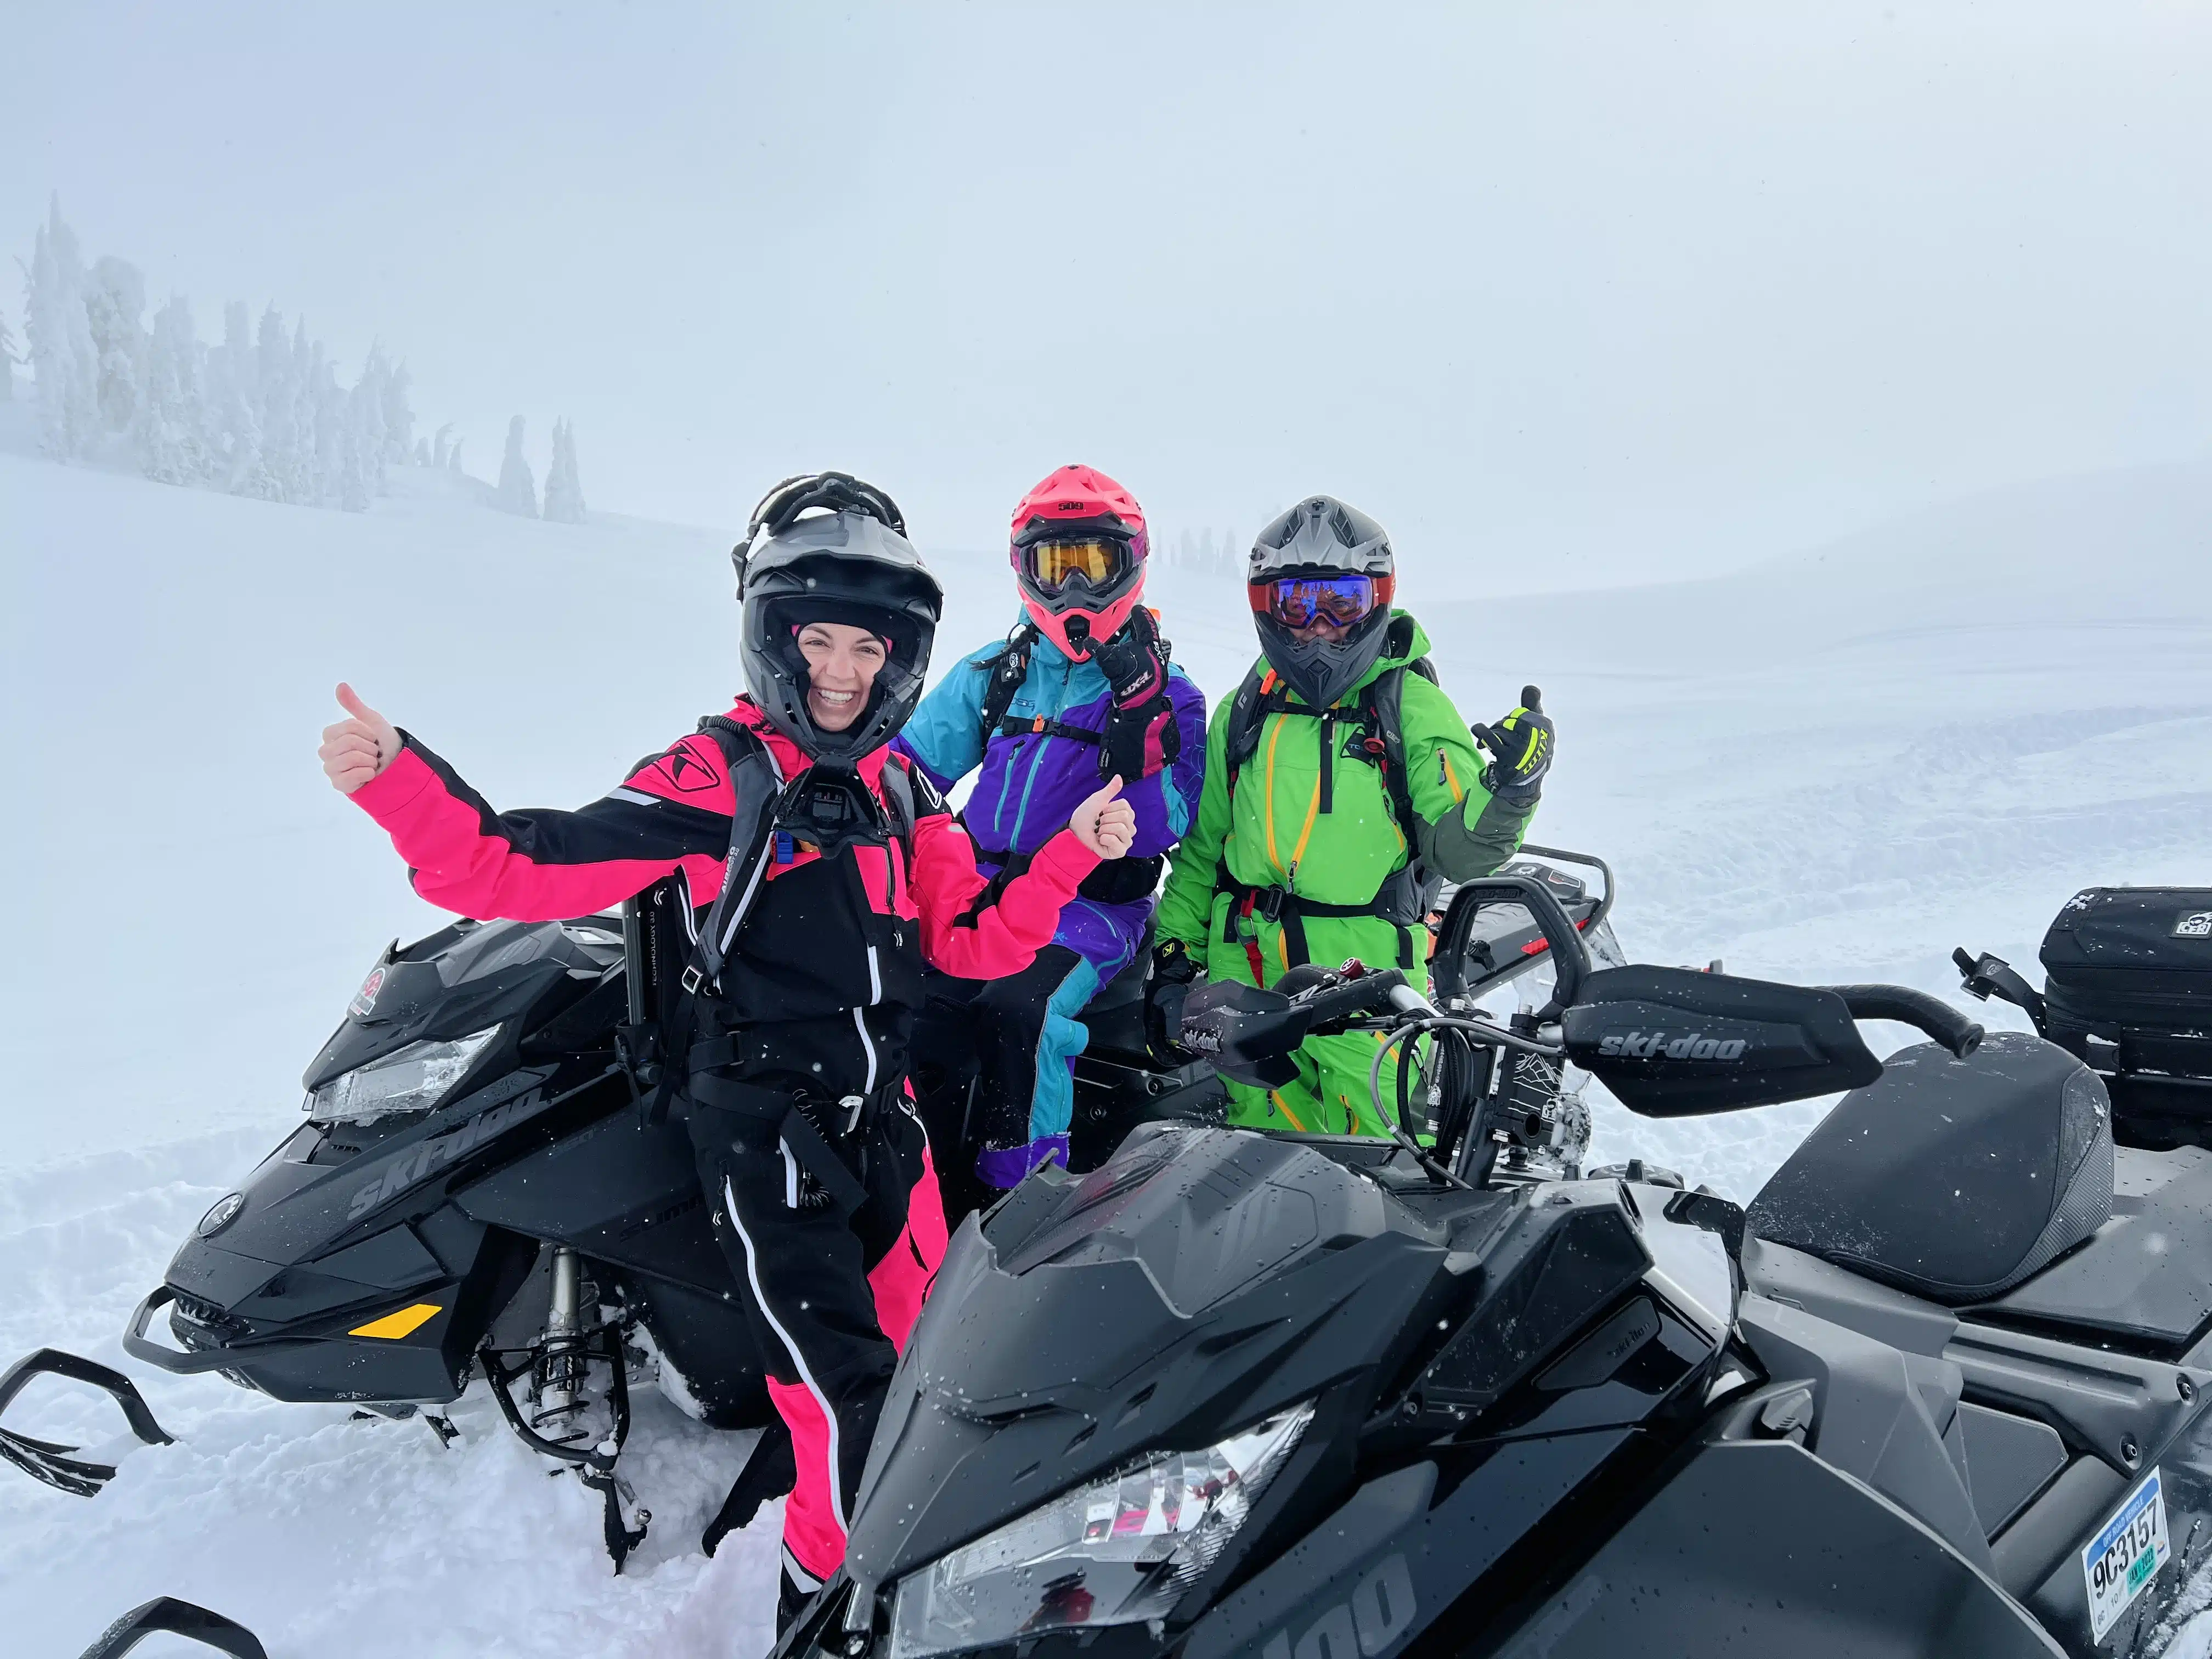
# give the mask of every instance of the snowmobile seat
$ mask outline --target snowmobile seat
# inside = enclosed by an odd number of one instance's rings
[[[1769,1182],[1747,1212],[1753,1233],[1945,1305],[1958,1307],[2001,1296],[2094,1234],[2113,1214],[2114,1152],[2109,1102],[2100,1078],[2065,1050],[2029,1035],[1997,1034],[1963,1061],[1931,1042],[1911,1046],[1889,1059],[1878,1081],[1847,1094]]]

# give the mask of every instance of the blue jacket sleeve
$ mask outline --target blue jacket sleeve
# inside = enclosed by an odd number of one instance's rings
[[[921,766],[940,792],[948,791],[957,781],[981,764],[985,747],[980,728],[982,697],[989,678],[981,666],[1001,648],[996,644],[963,658],[921,702],[892,746]]]

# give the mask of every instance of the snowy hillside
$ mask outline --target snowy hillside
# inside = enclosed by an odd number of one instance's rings
[[[39,462],[0,429],[5,765],[16,783],[0,850],[17,876],[1,1001],[12,1067],[0,1110],[0,1360],[48,1342],[121,1364],[116,1333],[197,1217],[298,1119],[299,1077],[379,946],[431,926],[380,835],[322,781],[312,751],[341,676],[505,805],[581,802],[727,699],[736,685],[726,533],[620,520],[552,525],[489,511],[484,485],[407,468],[365,515],[313,512]],[[1806,980],[1895,979],[1948,994],[1954,944],[2027,961],[2063,898],[2089,882],[2212,878],[2212,471],[2176,469],[2065,481],[1958,506],[1715,582],[1425,607],[1418,576],[1404,585],[1465,714],[1489,720],[1540,682],[1565,745],[1534,838],[1603,854],[1622,878],[1616,927],[1631,956]],[[659,1518],[628,1577],[609,1577],[583,1492],[544,1477],[476,1397],[457,1410],[463,1442],[442,1451],[420,1424],[353,1424],[343,1409],[280,1406],[212,1379],[152,1377],[129,1365],[179,1445],[129,1451],[112,1489],[92,1503],[0,1478],[0,1607],[15,1653],[72,1655],[115,1613],[156,1593],[185,1595],[247,1622],[282,1656],[749,1656],[766,1646],[775,1516],[706,1563],[691,1542],[746,1449],[647,1400],[626,1468]],[[1818,1114],[1802,1107],[1659,1127],[1601,1109],[1598,1157],[1646,1153],[1747,1199]],[[1212,696],[1231,689],[1254,649],[1236,584],[1170,572],[1154,590],[1181,659]],[[1001,557],[933,554],[952,595],[947,645],[980,642],[1013,617]],[[48,1382],[9,1419],[29,1433],[102,1444],[112,1421],[105,1402]]]

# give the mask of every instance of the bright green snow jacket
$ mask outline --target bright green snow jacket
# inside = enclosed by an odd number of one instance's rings
[[[1364,904],[1407,862],[1408,845],[1394,817],[1388,785],[1379,767],[1362,751],[1357,720],[1332,725],[1330,801],[1322,811],[1321,720],[1306,714],[1271,713],[1231,793],[1225,754],[1233,693],[1219,701],[1209,723],[1205,781],[1196,822],[1179,845],[1156,915],[1158,941],[1177,940],[1218,975],[1237,957],[1249,962],[1249,951],[1223,938],[1231,894],[1217,890],[1217,874],[1224,861],[1232,880],[1253,887],[1273,887],[1321,904]],[[1430,871],[1456,881],[1491,873],[1517,849],[1534,809],[1497,802],[1480,781],[1484,763],[1449,696],[1419,673],[1401,675],[1401,729],[1419,853]],[[1377,918],[1308,922],[1306,931],[1353,943],[1379,967],[1395,960],[1398,929]],[[1385,655],[1334,707],[1356,710],[1363,690],[1376,678],[1426,654],[1428,637],[1407,612],[1393,612],[1410,624],[1410,645],[1402,653]],[[1248,923],[1233,930],[1259,945],[1269,983],[1291,964],[1279,927]],[[1313,960],[1324,961],[1323,938],[1314,939]]]

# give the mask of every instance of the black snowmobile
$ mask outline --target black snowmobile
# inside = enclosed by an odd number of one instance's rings
[[[1395,1659],[1401,1655],[2156,1655],[2212,1542],[2212,1113],[2189,1113],[2212,1076],[2212,893],[2078,901],[2054,930],[2045,1028],[2069,1044],[1984,1031],[1942,1001],[1900,987],[1796,987],[1677,968],[1591,966],[1576,928],[1540,879],[1517,875],[1468,884],[1444,918],[1431,1008],[1395,972],[1301,970],[1276,992],[1218,985],[1191,999],[1184,1040],[1232,1078],[1273,1084],[1309,1033],[1375,1031],[1374,1087],[1395,1140],[1266,1135],[1175,1121],[1146,1125],[1088,1176],[1042,1170],[958,1234],[896,1375],[864,1480],[845,1567],[781,1641],[779,1655],[927,1659],[944,1655]],[[1747,1211],[1640,1164],[1566,1180],[1541,1158],[1557,1123],[1530,1109],[1524,1062],[1554,1080],[1585,1067],[1634,1112],[1668,1118],[1849,1091]],[[1505,940],[1535,930],[1553,991],[1541,1006],[1486,1015]],[[1931,1039],[1878,1062],[1854,1024],[1901,1020]],[[2010,987],[1985,957],[1970,962],[1970,991]],[[2150,1136],[2142,1111],[2112,1112],[2113,1097],[2164,1102]]]
[[[614,916],[531,924],[459,921],[408,946],[386,949],[306,1074],[306,1120],[202,1219],[131,1318],[122,1343],[131,1358],[174,1374],[212,1372],[283,1401],[349,1402],[384,1417],[425,1416],[443,1437],[451,1432],[441,1413],[481,1370],[508,1425],[536,1450],[574,1467],[603,1497],[606,1543],[617,1567],[649,1524],[616,1471],[629,1422],[629,1380],[651,1371],[684,1408],[717,1428],[761,1427],[775,1420],[737,1285],[711,1237],[684,1126],[651,1115],[659,986],[672,985],[689,945],[671,883],[660,884]],[[47,1349],[0,1376],[0,1409],[33,1377],[50,1372],[108,1389],[143,1440],[167,1440],[126,1377],[88,1361]],[[57,1446],[0,1430],[0,1456],[60,1489],[90,1497],[115,1471]],[[165,1308],[174,1346],[148,1334]]]

